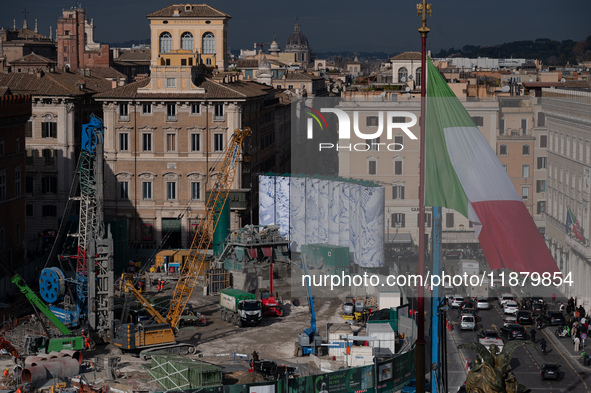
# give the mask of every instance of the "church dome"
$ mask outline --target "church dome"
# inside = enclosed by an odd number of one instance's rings
[[[308,45],[308,41],[306,37],[301,31],[301,29],[298,21],[296,19],[296,22],[294,28],[294,32],[288,37],[286,45],[289,46],[294,46],[307,47]]]
[[[280,52],[280,48],[277,42],[276,41],[275,34],[273,37],[273,41],[270,46],[269,48],[269,52],[272,53],[276,53]]]
[[[259,69],[271,69],[271,65],[269,61],[266,57],[267,56],[263,56],[263,58],[259,61],[258,66]]]

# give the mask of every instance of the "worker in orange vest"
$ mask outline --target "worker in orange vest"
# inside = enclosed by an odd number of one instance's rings
[[[4,377],[8,377],[9,373],[9,369],[7,368],[6,368],[3,374]]]

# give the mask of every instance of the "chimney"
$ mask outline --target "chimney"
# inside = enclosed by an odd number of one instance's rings
[[[113,89],[117,87],[117,80],[111,80],[111,86]]]
[[[86,77],[90,77],[91,75],[91,70],[89,68],[85,68],[87,69],[84,69],[84,76]]]

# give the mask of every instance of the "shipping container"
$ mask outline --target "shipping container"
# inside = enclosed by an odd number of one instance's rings
[[[353,346],[350,351],[350,355],[346,356],[347,362],[348,367],[358,367],[368,365],[373,365],[373,358],[374,360],[373,350],[374,348],[370,346]]]
[[[375,323],[373,324],[368,324],[366,328],[367,330],[367,335],[377,339],[369,344],[375,348],[374,352],[376,356],[390,356],[395,354],[395,333],[390,324],[384,323]]]
[[[351,328],[349,324],[333,324],[329,329],[328,336],[329,334],[328,341],[329,346],[328,352],[329,356],[344,356],[347,351],[347,341],[340,338],[342,336],[351,335],[353,334]],[[349,340],[348,345],[352,347],[353,342]]]

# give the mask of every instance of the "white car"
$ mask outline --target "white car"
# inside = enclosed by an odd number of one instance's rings
[[[502,294],[499,298],[499,303],[502,308],[506,302],[511,301],[515,301],[515,297],[511,294],[509,294],[505,293],[507,294]]]
[[[503,340],[499,336],[497,332],[493,330],[485,330],[480,332],[479,337],[479,343],[485,346],[490,351],[490,345],[494,344],[498,346],[501,351],[502,351],[504,344]]]
[[[517,324],[517,320],[516,316],[505,316],[504,319],[504,326],[507,326],[513,324]]]
[[[478,298],[476,302],[476,308],[479,309],[488,309],[491,307],[487,298]]]
[[[453,298],[450,305],[453,308],[459,308],[461,304],[464,300],[464,297],[458,296],[457,295],[453,297]]]
[[[519,309],[517,302],[513,301],[508,301],[504,303],[504,314],[511,314],[515,315]]]
[[[460,329],[463,330],[475,330],[476,328],[476,319],[474,315],[470,314],[462,314],[460,318]]]

